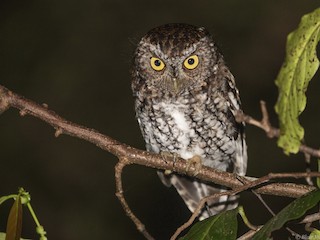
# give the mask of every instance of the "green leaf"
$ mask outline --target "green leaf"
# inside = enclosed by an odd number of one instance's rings
[[[6,238],[6,233],[0,232],[0,240],[5,240]],[[30,239],[24,238],[20,238],[20,240],[32,240]]]
[[[319,189],[320,187],[320,179],[318,176],[316,180],[317,186]],[[320,159],[318,159],[318,172],[320,172]]]
[[[20,195],[18,195],[10,211],[7,223],[6,236],[5,240],[19,240],[21,236],[22,224],[22,206],[21,202]]]
[[[6,236],[6,233],[0,232],[0,240],[5,240]],[[20,238],[20,240],[32,240],[30,239]]]
[[[278,100],[275,107],[276,112],[278,113],[280,129],[280,136],[278,140],[278,146],[282,148],[286,154],[298,152],[301,141],[304,136],[304,128],[300,125],[298,117],[304,111],[306,104],[306,97],[305,93],[309,82],[316,72],[319,66],[319,61],[316,54],[316,47],[319,41],[320,17],[320,7],[313,12],[303,16],[297,29],[288,35],[286,49],[286,58],[275,81],[279,91]]]
[[[311,234],[310,234],[308,239],[311,240],[319,240],[320,238],[320,231],[316,229],[314,231],[313,230]]]
[[[193,240],[195,239],[200,240],[221,239],[228,240],[232,240],[236,239],[237,235],[237,220],[238,208],[232,210],[223,212],[217,215],[211,217],[195,224],[192,227],[187,234],[179,240]]]
[[[281,228],[284,224],[290,220],[293,220],[298,218],[304,215],[307,210],[308,210],[317,204],[320,200],[320,190],[316,190],[300,198],[295,200],[283,209],[275,216],[271,219],[256,233],[252,239],[252,240],[256,240],[267,239],[273,231]]]

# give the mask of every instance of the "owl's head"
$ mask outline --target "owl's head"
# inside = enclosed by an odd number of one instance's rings
[[[176,95],[192,88],[200,87],[206,83],[206,79],[215,74],[217,70],[219,62],[223,61],[222,57],[213,41],[211,36],[205,29],[186,24],[167,24],[155,28],[151,30],[142,38],[137,47],[134,57],[132,73],[133,77],[133,88],[134,92],[138,92],[143,87],[147,90],[153,92],[164,92],[171,95]]]

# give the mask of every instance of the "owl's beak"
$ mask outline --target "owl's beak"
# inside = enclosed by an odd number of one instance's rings
[[[181,82],[178,76],[178,72],[176,68],[173,65],[171,68],[171,79],[170,79],[172,86],[173,89],[172,90],[176,93],[180,92]]]
[[[173,77],[175,78],[172,78],[173,86],[174,91],[177,93],[179,90],[178,81],[177,83],[177,78]]]

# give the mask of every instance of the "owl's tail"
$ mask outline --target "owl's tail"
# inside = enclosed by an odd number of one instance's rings
[[[202,198],[224,191],[226,191],[220,187],[222,186],[214,186],[208,183],[203,183],[188,177],[176,175],[171,175],[166,181],[168,187],[169,182],[175,187],[177,191],[184,201],[191,212],[195,212],[194,211]],[[219,198],[215,199],[212,201],[207,203],[205,207],[204,207],[199,215],[199,219],[202,220],[209,217],[217,214],[224,211],[236,208],[238,205],[238,196],[222,196]],[[164,176],[162,176],[159,174],[162,181]]]

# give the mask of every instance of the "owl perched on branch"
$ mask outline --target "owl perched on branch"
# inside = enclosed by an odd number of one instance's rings
[[[211,36],[205,29],[185,24],[167,24],[150,30],[141,40],[135,52],[132,71],[132,88],[135,101],[135,111],[148,151],[158,153],[171,153],[187,160],[197,157],[201,159],[203,165],[220,170],[232,172],[242,175],[246,172],[247,159],[246,146],[244,134],[244,124],[236,122],[235,115],[241,108],[239,93],[235,85],[234,78],[225,63],[223,58]],[[198,203],[202,198],[225,190],[221,186],[197,180],[190,177],[174,174],[167,175],[159,171],[159,176],[165,185],[169,186],[173,185],[185,202],[189,209],[193,212]],[[235,196],[223,196],[216,200],[208,203],[199,216],[202,219],[220,212],[237,206],[237,200]]]

